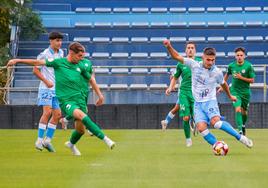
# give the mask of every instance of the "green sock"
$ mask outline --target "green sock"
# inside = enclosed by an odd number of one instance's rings
[[[243,124],[244,126],[247,121],[248,117],[248,115],[246,114],[242,114],[242,118]]]
[[[97,125],[87,116],[85,116],[82,120],[83,123],[87,129],[91,132],[97,137],[101,139],[103,139],[105,135],[104,134],[98,126],[99,125]]]
[[[190,138],[190,128],[189,121],[183,121],[184,133],[186,138]]]
[[[76,144],[82,136],[83,134],[80,133],[76,130],[75,129],[72,133],[70,140],[70,141],[72,144]]]
[[[235,117],[236,124],[239,131],[242,131],[242,127],[243,121],[242,120],[242,116],[241,112],[236,112]]]

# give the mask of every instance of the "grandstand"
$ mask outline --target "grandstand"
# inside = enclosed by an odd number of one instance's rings
[[[161,42],[166,38],[170,39],[173,43],[175,48],[182,53],[186,41],[193,41],[197,43],[197,54],[201,55],[203,47],[212,46],[217,49],[217,60],[216,64],[224,70],[227,64],[234,59],[234,48],[238,46],[246,47],[248,59],[254,64],[257,76],[255,82],[252,86],[253,102],[265,102],[267,97],[266,87],[267,79],[266,75],[267,71],[268,43],[268,36],[267,32],[268,24],[268,2],[264,0],[258,1],[244,1],[244,3],[233,0],[229,1],[218,1],[208,0],[205,4],[201,1],[191,0],[186,2],[178,0],[174,1],[154,0],[140,1],[111,1],[81,0],[77,1],[65,0],[34,0],[31,6],[40,13],[44,25],[48,31],[57,30],[64,33],[63,47],[66,54],[68,44],[73,41],[78,41],[85,45],[87,52],[87,57],[94,63],[97,81],[106,95],[106,104],[131,104],[154,103],[174,103],[176,96],[175,92],[171,97],[165,97],[164,90],[169,82],[169,75],[176,64],[168,55]],[[36,104],[38,80],[33,74],[30,67],[18,65],[15,71],[12,88],[9,95],[9,104]],[[43,34],[37,41],[19,41],[18,56],[22,58],[34,58],[49,44],[47,34]],[[219,96],[219,102],[228,102],[225,96]],[[92,105],[94,97],[90,97],[89,103]]]

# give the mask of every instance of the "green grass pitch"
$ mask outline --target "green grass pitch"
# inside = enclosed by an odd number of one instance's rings
[[[113,150],[109,150],[103,142],[94,137],[84,135],[77,146],[83,155],[80,157],[72,156],[70,151],[64,147],[64,142],[67,141],[70,135],[70,131],[57,130],[53,143],[57,153],[42,152],[35,150],[34,144],[38,130],[0,130],[0,188],[17,187],[33,188],[48,187],[81,188],[81,187],[104,188],[163,188],[177,188],[181,187],[194,188],[210,188],[215,187],[219,188],[234,187],[252,188],[267,187],[268,183],[268,129],[252,129],[247,132],[254,142],[254,148],[249,149],[230,136],[218,130],[212,130],[219,140],[223,140],[229,145],[229,152],[227,156],[221,157],[212,155],[211,147],[199,136],[193,138],[193,146],[186,149],[184,136],[182,130],[168,130],[164,132],[160,130],[105,130],[105,133],[117,142],[117,147]]]

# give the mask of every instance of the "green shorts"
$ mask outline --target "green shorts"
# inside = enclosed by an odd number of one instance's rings
[[[65,113],[68,118],[68,119],[73,118],[73,113],[75,109],[79,109],[85,113],[86,115],[88,111],[87,104],[85,102],[85,98],[81,97],[81,98],[82,99],[78,98],[74,100],[71,100],[65,101],[60,104],[61,110]]]
[[[235,91],[231,91],[231,94],[237,98],[237,101],[232,103],[234,104],[233,105],[236,109],[236,107],[240,107],[244,109],[244,110],[248,110],[250,99],[250,95],[248,94],[249,95],[245,95],[239,94],[239,93]]]
[[[180,93],[179,99],[180,103],[180,117],[189,116],[193,116],[194,98],[193,100],[192,91],[185,91],[181,90]]]

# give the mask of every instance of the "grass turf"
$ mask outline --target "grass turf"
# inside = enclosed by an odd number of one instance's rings
[[[70,137],[70,131],[57,130],[53,143],[57,153],[50,153],[45,150],[41,152],[34,149],[34,144],[37,134],[37,130],[0,130],[0,187],[73,187],[114,188],[128,187],[126,188],[161,187],[169,188],[178,187],[204,187],[208,188],[213,187],[230,187],[239,188],[266,187],[268,183],[268,161],[266,157],[268,156],[268,149],[266,145],[268,142],[268,129],[261,129],[257,130],[248,130],[247,132],[254,142],[254,148],[249,149],[230,136],[218,130],[212,130],[219,140],[223,140],[229,145],[229,152],[227,156],[222,157],[214,156],[209,145],[205,142],[201,136],[193,137],[193,146],[186,149],[184,136],[182,130],[167,130],[165,133],[160,130],[105,130],[105,133],[117,142],[117,146],[113,151],[109,150],[103,142],[94,137],[84,135],[77,145],[83,156],[78,157],[72,156],[70,151],[64,147],[64,142]]]

